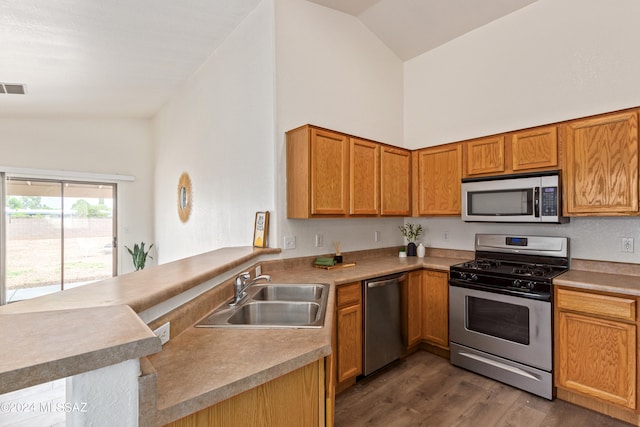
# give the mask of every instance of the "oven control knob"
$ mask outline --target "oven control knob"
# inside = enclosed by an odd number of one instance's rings
[[[460,279],[465,280],[467,279],[467,274],[465,273],[460,273]]]
[[[522,285],[522,281],[519,279],[515,279],[513,282],[513,286],[516,288],[520,288]]]
[[[532,281],[530,281],[526,284],[526,288],[530,290],[533,290],[535,285],[536,284]]]
[[[471,274],[470,276],[470,280],[473,281],[477,281],[478,279],[478,278],[477,274]]]

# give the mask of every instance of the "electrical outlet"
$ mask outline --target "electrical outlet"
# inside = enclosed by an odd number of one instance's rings
[[[318,249],[319,248],[323,247],[323,234],[319,233],[318,232],[315,236],[315,245]]]
[[[449,239],[449,233],[448,231],[444,231],[443,234],[443,239],[444,241],[448,241]]]
[[[163,345],[169,341],[170,339],[170,322],[167,322],[155,330],[154,329],[154,334],[160,338],[161,340],[161,344]]]
[[[255,276],[253,277],[257,277],[261,275],[261,265],[259,265],[255,267]]]
[[[634,243],[634,238],[630,238],[626,237],[628,238],[622,238],[622,252],[626,252],[630,253],[634,252],[634,247],[633,249]]]
[[[295,249],[296,247],[296,240],[295,236],[285,236],[284,239],[284,249],[287,250]]]
[[[379,231],[375,231],[374,234],[374,238],[375,242],[380,242],[381,240],[380,236],[380,232]]]

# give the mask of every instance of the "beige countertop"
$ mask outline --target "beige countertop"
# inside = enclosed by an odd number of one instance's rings
[[[129,305],[137,314],[184,292],[237,266],[257,258],[261,255],[280,253],[280,249],[258,249],[250,247],[234,247],[221,249],[145,269],[137,272],[125,274],[78,287],[32,299],[6,305],[0,307],[0,314],[43,311],[117,305]]]
[[[633,296],[640,296],[640,264],[620,263],[578,259],[571,259],[571,267],[569,271],[555,278],[553,282],[556,285],[567,286],[589,290],[615,293]]]
[[[280,249],[258,249],[244,247],[223,249],[161,265],[59,293],[0,307],[0,329],[11,332],[0,335],[0,345],[6,355],[0,363],[0,393],[9,391],[153,353],[160,349],[159,341],[136,314],[242,265],[261,260],[261,256],[279,253]],[[166,423],[209,406],[330,355],[335,293],[331,292],[324,327],[319,329],[230,329],[189,327],[149,358],[157,376],[158,422]],[[331,270],[315,269],[308,260],[276,260],[263,264],[274,281],[284,283],[316,282],[337,285],[422,268],[448,271],[450,266],[472,257],[472,252],[435,249],[437,256],[401,258],[388,254],[354,259],[356,266]],[[590,262],[572,263],[572,270],[558,277],[555,284],[640,296],[640,269],[634,265]],[[110,328],[101,328],[105,319],[109,319]],[[68,328],[70,324],[84,326],[80,328]],[[346,254],[345,263],[353,262]]]
[[[0,394],[115,364],[125,360],[136,359],[161,350],[160,340],[149,329],[130,307],[121,305],[116,306],[14,314],[0,314],[0,346],[2,353],[0,360]]]
[[[157,372],[159,424],[164,424],[193,413],[313,362],[330,355],[335,293],[332,286],[324,326],[320,329],[261,329],[189,328],[165,345],[162,352],[150,356],[149,360]],[[450,265],[461,262],[459,258],[432,257],[418,258],[399,258],[395,256],[386,256],[355,261],[357,266],[330,270],[315,268],[311,266],[265,272],[270,274],[274,283],[326,283],[337,285],[400,272],[426,268],[448,271]],[[345,263],[351,262],[346,258]]]
[[[567,286],[589,290],[615,293],[633,296],[640,296],[640,277],[630,275],[579,270],[571,270],[554,279],[554,285]]]
[[[41,297],[0,306],[0,346],[3,356],[0,361],[0,394],[37,384],[100,368],[127,360],[139,358],[162,350],[160,341],[140,318],[137,313],[164,301],[242,264],[257,258],[261,255],[279,253],[280,249],[255,249],[251,247],[238,247],[218,250],[90,284]]]

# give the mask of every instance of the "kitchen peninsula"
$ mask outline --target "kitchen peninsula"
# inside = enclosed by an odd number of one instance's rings
[[[356,267],[328,271],[313,268],[311,258],[275,259],[279,249],[228,248],[219,250],[57,294],[0,308],[0,321],[12,321],[14,342],[3,341],[4,348],[14,352],[13,365],[3,364],[1,374],[2,393],[99,367],[93,356],[100,353],[105,361],[101,366],[129,358],[141,358],[140,397],[140,425],[163,425],[217,405],[221,402],[267,384],[276,385],[274,381],[295,374],[314,385],[317,405],[301,408],[332,426],[332,389],[325,387],[325,358],[331,356],[335,304],[333,291],[329,300],[324,328],[312,330],[200,329],[191,326],[205,314],[198,310],[210,310],[228,298],[233,278],[238,271],[259,266],[277,283],[330,283],[332,287],[394,273],[427,270],[448,272],[449,266],[469,257],[469,252],[431,249],[425,258],[398,258],[394,248],[345,254],[346,259],[356,261]],[[576,267],[597,270],[599,274],[570,271],[558,279],[563,286],[581,286],[592,291],[616,292],[634,297],[640,296],[640,287],[635,279],[639,272],[604,263],[577,261]],[[135,314],[141,314],[206,282],[216,283],[210,292],[220,293],[216,298],[205,292],[210,308],[198,309],[198,298],[175,309],[171,340],[160,350],[159,341]],[[99,325],[104,314],[109,321],[111,337],[89,335],[78,329],[52,335],[36,347],[35,320],[91,322]],[[36,356],[17,358],[15,353],[30,346],[51,358],[48,366],[56,369],[41,369]],[[75,341],[78,355],[68,359],[61,346],[56,347],[56,337]],[[90,344],[103,339],[101,350],[91,350]],[[120,347],[133,330],[134,339]],[[147,323],[153,328],[165,317]],[[590,284],[589,276],[598,279]],[[29,380],[15,380],[18,376]]]

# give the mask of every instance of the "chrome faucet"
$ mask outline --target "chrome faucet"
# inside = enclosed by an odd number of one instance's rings
[[[246,291],[248,288],[260,280],[265,280],[270,283],[271,277],[268,275],[263,275],[257,276],[252,280],[250,280],[250,272],[243,272],[238,275],[235,280],[235,289],[234,300],[228,305],[232,306],[236,306],[248,295]]]

